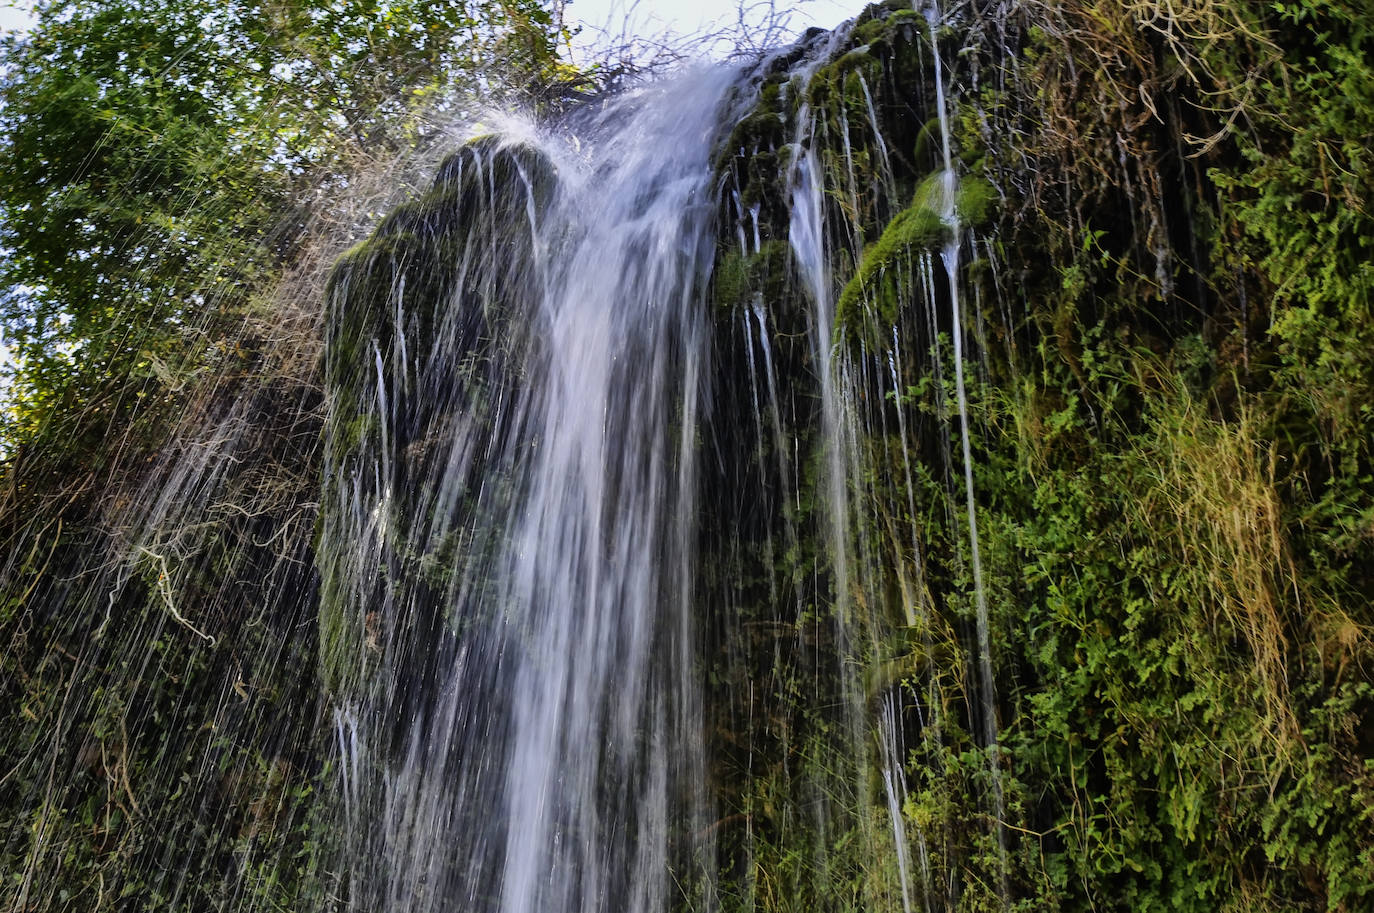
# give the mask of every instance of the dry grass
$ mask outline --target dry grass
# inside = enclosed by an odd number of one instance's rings
[[[1222,422],[1211,417],[1177,384],[1157,400],[1156,432],[1145,454],[1152,465],[1151,491],[1137,506],[1139,521],[1156,532],[1184,564],[1192,584],[1182,598],[1199,598],[1220,644],[1238,634],[1248,646],[1271,734],[1281,745],[1298,737],[1298,725],[1290,704],[1288,666],[1293,654],[1293,638],[1301,635],[1306,597],[1284,536],[1280,499],[1275,484],[1275,454],[1262,432],[1261,417],[1253,406],[1242,406],[1234,419]]]

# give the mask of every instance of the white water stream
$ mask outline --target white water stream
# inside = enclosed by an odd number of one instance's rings
[[[696,446],[687,430],[697,426],[706,339],[700,300],[713,251],[710,157],[731,72],[712,68],[616,99],[576,124],[577,140],[506,121],[500,145],[463,161],[480,188],[457,257],[437,267],[454,290],[432,339],[415,338],[428,292],[403,263],[389,291],[395,343],[373,341],[376,413],[383,419],[375,448],[345,470],[337,510],[353,544],[340,572],[363,597],[344,608],[365,640],[346,678],[355,682],[336,714],[352,871],[346,876],[354,908],[371,910],[648,911],[664,909],[670,889],[670,827],[691,826],[702,774],[698,693],[691,664]],[[373,572],[415,553],[438,556],[454,534],[468,545],[441,593]],[[460,378],[487,377],[479,402],[438,382],[446,359],[491,344],[497,353]],[[514,202],[497,199],[512,162],[520,163]],[[489,322],[477,336],[466,323],[475,305]],[[429,433],[405,426],[424,413]]]

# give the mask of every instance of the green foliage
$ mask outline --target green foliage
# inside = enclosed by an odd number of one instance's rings
[[[951,421],[950,337],[935,311],[923,322],[924,298],[941,300],[942,276],[929,288],[920,268],[943,238],[913,232],[912,187],[933,168],[934,127],[908,136],[882,119],[894,96],[875,92],[873,121],[861,93],[915,64],[890,54],[894,32],[877,12],[856,26],[854,42],[871,45],[819,69],[814,101],[840,283],[837,323],[868,345],[841,352],[840,376],[865,378],[849,404],[862,431],[852,555],[868,557],[860,628],[874,637],[862,660],[865,699],[897,693],[921,727],[909,730],[905,817],[913,848],[919,833],[937,890],[922,898],[934,909],[1334,911],[1364,909],[1374,882],[1371,704],[1374,454],[1369,188],[1374,106],[1368,10],[1343,2],[1167,4],[1038,2],[974,26],[946,80],[958,93],[953,146],[978,179],[959,215],[996,233],[985,249],[997,257],[966,268],[966,348],[976,352],[967,432]],[[970,433],[1001,736],[997,753],[978,743],[975,620],[957,434]],[[915,162],[894,160],[891,184],[877,169],[873,126],[891,150],[916,149]],[[990,821],[993,793],[1001,792],[1005,820]],[[930,125],[909,96],[910,123]]]
[[[1021,168],[1029,152],[1048,180],[1028,183],[1000,223],[1009,257],[1056,262],[1059,276],[1035,279],[1027,290],[1031,365],[981,404],[983,450],[975,459],[993,587],[994,629],[1011,633],[994,652],[1013,693],[1003,698],[1009,782],[1040,792],[1022,825],[1042,861],[1026,884],[1057,909],[1333,910],[1361,909],[1371,881],[1369,767],[1367,675],[1352,672],[1371,649],[1366,583],[1369,420],[1363,352],[1368,350],[1367,161],[1360,140],[1374,124],[1367,74],[1367,19],[1341,3],[1280,4],[1268,21],[1255,4],[1207,3],[1170,11],[1153,3],[1077,4],[1043,4],[1022,64],[1023,93],[1012,100],[981,97],[974,103],[994,119],[1036,111],[1022,123],[995,126],[1016,143],[984,160],[987,168]],[[1141,189],[1168,185],[1172,165],[1155,150],[1188,144],[1208,158],[1208,172],[1193,171],[1177,209]],[[1172,86],[1193,109],[1168,106],[1163,86]],[[1084,75],[1075,86],[1063,80],[1072,65]]]
[[[1213,169],[1212,176],[1223,193],[1223,226],[1236,240],[1224,248],[1227,266],[1261,281],[1252,321],[1268,320],[1264,370],[1271,370],[1291,467],[1289,478],[1294,506],[1306,516],[1296,545],[1337,584],[1363,590],[1370,582],[1369,561],[1374,555],[1374,461],[1369,432],[1374,416],[1374,372],[1366,355],[1374,341],[1374,216],[1370,211],[1369,188],[1374,185],[1374,166],[1367,145],[1374,114],[1374,32],[1367,11],[1349,4],[1320,2],[1275,4],[1281,33],[1293,43],[1283,62],[1265,70],[1247,114],[1252,126],[1235,137],[1243,165]]]
[[[173,395],[188,372],[213,357],[214,347],[302,241],[301,193],[315,183],[340,180],[351,158],[414,141],[418,106],[498,68],[517,84],[546,75],[554,65],[555,26],[549,12],[534,2],[487,4],[375,3],[234,5],[188,0],[70,0],[41,4],[31,33],[2,40],[0,206],[4,217],[0,245],[0,316],[14,361],[4,435],[9,447],[44,438],[89,451],[107,426]]]

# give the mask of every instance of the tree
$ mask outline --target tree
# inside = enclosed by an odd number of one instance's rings
[[[36,25],[28,35],[0,38],[0,315],[15,362],[8,370],[12,404],[0,433],[9,446],[49,439],[78,444],[174,389],[181,363],[200,361],[214,335],[293,254],[302,221],[291,217],[301,190],[337,174],[348,151],[393,146],[407,140],[417,104],[500,72],[517,83],[538,78],[554,66],[559,19],[536,0],[476,0],[435,4],[417,0],[286,0],[225,4],[211,0],[55,0],[38,6]]]

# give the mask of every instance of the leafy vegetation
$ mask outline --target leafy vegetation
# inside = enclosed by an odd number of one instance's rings
[[[993,147],[979,163],[1013,194],[1001,227],[1001,263],[1052,257],[1059,273],[1033,277],[1024,290],[1028,322],[1015,328],[1019,363],[989,368],[998,385],[983,395],[979,491],[985,494],[990,548],[1001,555],[994,602],[1001,606],[999,662],[1015,690],[1001,699],[1010,772],[1037,799],[1023,824],[1041,861],[1025,879],[1058,908],[1355,910],[1367,904],[1371,877],[1371,747],[1367,741],[1371,615],[1367,598],[1370,417],[1361,411],[1371,275],[1362,252],[1369,236],[1367,159],[1357,140],[1373,126],[1367,12],[1347,3],[1044,3],[1002,26],[996,44],[1021,34],[1024,52],[1007,70],[1011,93],[986,92],[967,105],[964,148]]]

